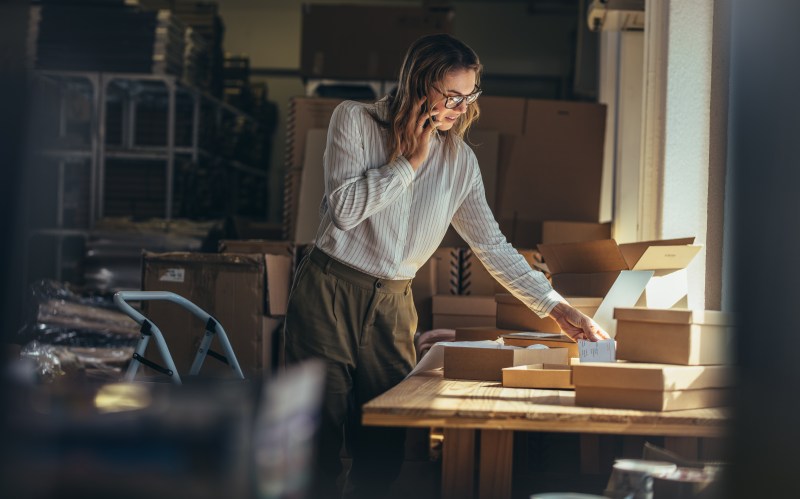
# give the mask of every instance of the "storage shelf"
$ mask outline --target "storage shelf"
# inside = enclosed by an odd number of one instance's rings
[[[256,166],[248,159],[260,159],[259,147],[264,139],[265,125],[249,114],[172,75],[141,73],[36,70],[36,74],[52,89],[54,84],[62,86],[58,143],[66,138],[64,123],[66,109],[72,96],[70,92],[77,88],[89,112],[90,124],[82,129],[87,145],[81,148],[59,147],[39,151],[43,156],[69,161],[90,160],[90,226],[105,216],[107,204],[114,200],[116,212],[125,202],[130,202],[130,216],[137,216],[139,208],[146,204],[116,197],[112,200],[106,192],[109,179],[107,160],[164,161],[166,170],[161,190],[163,197],[163,217],[167,220],[173,219],[174,211],[184,205],[174,203],[178,195],[186,196],[186,192],[177,193],[176,189],[185,189],[185,184],[176,186],[176,161],[183,161],[186,156],[226,168],[231,174],[223,183],[229,191],[227,197],[238,199],[242,192],[248,192],[249,204],[232,203],[223,209],[234,216],[244,210],[250,213],[261,213],[261,204],[265,205],[262,216],[266,216],[266,206],[247,186],[247,182],[269,180],[266,168]],[[147,192],[159,194],[152,176],[145,180]],[[219,148],[229,152],[222,154],[211,151]],[[163,145],[139,145],[137,141]],[[123,192],[114,186],[115,197]],[[153,198],[149,199],[148,209],[152,211]],[[232,159],[234,151],[243,157]],[[124,191],[123,196],[136,194]]]

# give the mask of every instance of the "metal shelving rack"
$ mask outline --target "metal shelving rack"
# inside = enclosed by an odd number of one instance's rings
[[[108,214],[106,184],[109,160],[134,160],[164,162],[164,199],[163,218],[168,221],[174,219],[176,160],[184,157],[196,167],[200,163],[224,167],[227,186],[231,191],[240,187],[243,181],[268,181],[266,165],[260,167],[215,151],[201,142],[202,126],[210,123],[219,134],[225,120],[234,120],[246,124],[249,130],[258,130],[262,125],[255,118],[201,90],[185,83],[179,77],[165,74],[35,70],[32,74],[36,84],[61,96],[60,103],[48,111],[47,119],[55,118],[58,122],[57,137],[36,148],[36,153],[57,165],[55,196],[56,213],[48,215],[51,223],[31,229],[26,242],[30,250],[34,238],[47,237],[55,240],[55,277],[64,281],[64,268],[78,264],[63,257],[63,246],[68,238],[82,238],[85,242],[96,223]],[[166,96],[166,125],[154,127],[164,131],[163,145],[149,145],[137,144],[136,136],[139,98],[144,94]],[[68,176],[67,165],[77,165],[88,170],[88,199],[88,204],[78,222],[65,223],[65,186]],[[67,135],[67,109],[76,87],[82,99],[91,103],[87,139],[76,145],[70,144]],[[118,134],[119,144],[109,143],[109,101],[117,97],[120,105],[121,128]],[[181,143],[176,139],[180,101],[184,109],[191,109],[189,116],[180,116],[182,123],[188,125],[188,140]],[[231,202],[236,204],[236,195],[230,191]]]
[[[241,161],[219,155],[201,146],[200,141],[201,118],[204,104],[208,104],[215,116],[215,122],[218,130],[226,114],[257,128],[262,126],[255,118],[201,90],[184,83],[177,76],[157,74],[84,72],[36,71],[42,77],[58,80],[83,78],[93,86],[94,103],[91,144],[89,148],[80,150],[54,149],[41,151],[44,155],[67,158],[89,158],[91,162],[91,187],[90,220],[92,224],[105,215],[105,197],[106,159],[135,159],[164,161],[166,165],[166,178],[164,219],[169,220],[173,218],[173,207],[176,155],[186,155],[195,163],[201,158],[221,163],[239,174],[266,179],[267,170]],[[136,94],[149,91],[158,91],[161,86],[168,96],[165,146],[142,146],[135,143],[137,108]],[[122,143],[118,146],[108,145],[108,109],[107,102],[112,84],[127,91],[122,105]],[[188,96],[192,101],[191,130],[191,143],[185,146],[176,145],[176,126],[177,100],[179,95]],[[58,120],[64,120],[61,112]]]

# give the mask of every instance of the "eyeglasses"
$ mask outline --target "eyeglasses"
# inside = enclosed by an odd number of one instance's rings
[[[462,102],[466,102],[467,105],[469,105],[476,101],[483,91],[478,86],[478,90],[468,95],[446,96],[445,105],[446,109],[452,109],[456,108],[461,105]]]

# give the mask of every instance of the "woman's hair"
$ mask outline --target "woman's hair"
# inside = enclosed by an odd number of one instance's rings
[[[389,153],[388,162],[392,161],[402,154],[411,152],[416,148],[418,140],[408,125],[419,118],[420,108],[416,105],[420,98],[427,95],[431,88],[440,89],[444,79],[449,72],[461,70],[473,70],[476,74],[476,85],[480,85],[482,66],[476,53],[463,42],[447,34],[435,34],[421,37],[409,47],[400,70],[398,86],[388,97],[388,112],[385,119],[372,115],[380,125],[387,130],[387,146]],[[455,148],[455,137],[461,138],[471,125],[478,117],[480,112],[476,101],[467,106],[466,112],[460,117],[449,131],[437,132],[444,138],[447,148],[452,152]]]

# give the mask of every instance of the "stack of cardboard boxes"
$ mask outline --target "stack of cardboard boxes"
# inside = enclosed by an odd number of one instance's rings
[[[732,323],[729,315],[714,311],[697,311],[682,309],[619,308],[614,312],[617,320],[617,355],[621,362],[575,365],[576,405],[660,411],[724,406],[734,379],[729,365],[733,331]]]
[[[571,304],[595,320],[613,336],[617,328],[614,310],[623,307],[646,307],[665,303],[671,307],[685,306],[688,301],[688,283],[686,279],[685,268],[701,248],[690,238],[684,239],[618,245],[614,240],[608,239],[556,243],[538,245],[545,262],[535,264],[550,274],[555,289],[564,295]],[[522,386],[542,388],[571,386],[572,381],[569,376],[571,359],[579,356],[577,344],[561,333],[557,324],[549,318],[540,318],[518,299],[509,294],[497,293],[496,327],[464,327],[456,329],[455,341],[470,341],[502,339],[506,346],[525,347],[536,344],[567,351],[567,357],[561,366],[543,366],[519,367],[504,373],[510,386]],[[629,329],[626,323],[623,329],[623,337]]]

